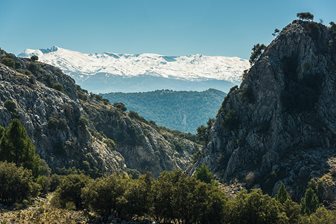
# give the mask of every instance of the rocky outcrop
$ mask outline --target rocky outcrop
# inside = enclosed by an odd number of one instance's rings
[[[299,197],[308,181],[313,178],[319,178],[335,168],[335,164],[331,163],[336,154],[336,42],[335,27],[331,28],[318,23],[301,21],[297,20],[287,26],[265,50],[259,59],[244,76],[244,80],[240,86],[232,89],[224,101],[211,132],[211,140],[205,149],[205,157],[201,159],[214,171],[219,178],[228,183],[238,181],[249,187],[258,186],[271,193],[277,190],[280,181],[284,182],[295,197]]]
[[[190,165],[193,154],[199,150],[199,146],[193,142],[171,132],[160,128],[138,116],[127,113],[111,105],[100,97],[81,89],[70,77],[65,75],[58,69],[52,66],[38,62],[34,62],[29,59],[20,59],[1,50],[0,55],[0,124],[6,126],[12,118],[19,118],[24,124],[28,133],[33,140],[39,153],[54,170],[73,167],[81,169],[93,174],[108,172],[134,169],[141,172],[151,172],[157,176],[161,170],[184,169]]]

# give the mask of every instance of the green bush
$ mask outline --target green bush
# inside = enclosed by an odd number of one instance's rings
[[[62,176],[61,176],[57,174],[52,174],[50,177],[50,181],[49,190],[50,192],[54,192],[60,184],[62,179]]]
[[[78,209],[82,208],[81,192],[84,187],[92,181],[89,177],[82,174],[70,174],[62,178],[61,182],[57,188],[53,200],[53,204],[58,207],[66,208],[68,206],[66,205],[74,204],[76,209]]]
[[[124,195],[128,187],[130,181],[127,177],[116,175],[110,175],[112,176],[104,177],[100,178],[85,187],[82,192],[82,197],[85,207],[89,208],[97,213],[102,216],[108,216],[112,214],[116,214],[116,216],[120,216],[123,209],[124,204],[126,204],[126,200]]]
[[[36,179],[36,183],[39,185],[39,189],[41,193],[45,195],[46,194],[49,192],[50,186],[50,177],[48,176],[40,176]]]
[[[7,57],[1,58],[1,61],[0,62],[7,66],[15,69],[15,62],[13,58],[9,57],[5,56]]]
[[[48,128],[52,130],[58,130],[56,129],[62,130],[66,130],[67,128],[67,123],[65,119],[52,116],[50,118],[49,116],[48,123]]]
[[[4,104],[5,108],[10,112],[15,112],[16,108],[16,105],[14,101],[10,100],[6,100]]]
[[[173,172],[162,172],[158,180],[153,183],[152,193],[153,197],[153,216],[156,217],[158,222],[169,223],[173,222],[190,223],[223,223],[226,204],[226,199],[223,193],[218,190],[214,185],[210,185],[199,181],[192,177],[191,177],[180,171]]]
[[[335,224],[336,222],[336,212],[334,211],[327,210],[327,209],[323,207],[316,209],[316,212],[310,215],[306,215],[301,217],[298,223],[301,224]]]
[[[253,190],[249,193],[244,191],[239,193],[235,199],[233,199],[230,209],[229,219],[229,223],[250,224],[279,224],[288,223],[288,219],[284,211],[280,202],[271,197],[267,195],[263,194],[261,190]]]
[[[14,163],[0,162],[0,203],[7,205],[11,205],[15,203],[20,203],[24,200],[30,200],[32,197],[37,196],[38,190],[38,185],[33,182],[33,178],[32,173],[30,170],[25,169],[21,167],[17,167]]]
[[[205,164],[203,164],[199,166],[196,170],[194,175],[196,179],[197,179],[205,183],[209,183],[208,184],[212,183],[215,179],[214,180],[214,175],[213,175]]]
[[[63,92],[64,92],[64,88],[62,84],[58,83],[54,83],[52,86],[52,88],[58,91]]]

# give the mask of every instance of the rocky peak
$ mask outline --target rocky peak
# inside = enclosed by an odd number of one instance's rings
[[[247,187],[259,186],[270,192],[275,191],[281,181],[289,186],[294,195],[302,190],[311,178],[318,178],[329,172],[332,167],[330,161],[336,154],[336,60],[336,35],[332,28],[316,23],[296,20],[283,29],[277,37],[265,50],[259,59],[244,76],[244,80],[240,86],[231,89],[218,113],[215,124],[212,128],[211,140],[206,148],[206,155],[203,159],[220,178],[227,182],[239,181],[245,183]]]

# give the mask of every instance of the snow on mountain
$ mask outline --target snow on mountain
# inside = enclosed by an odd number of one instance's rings
[[[81,83],[88,79],[92,80],[92,76],[99,74],[104,74],[105,76],[118,77],[127,77],[150,76],[159,78],[189,81],[219,80],[236,84],[240,82],[243,71],[249,68],[249,64],[247,60],[236,57],[212,56],[207,56],[199,54],[183,56],[167,56],[156,54],[147,53],[139,54],[94,53],[83,53],[54,46],[48,49],[27,49],[18,55],[20,57],[30,57],[33,55],[37,55],[40,61],[53,65],[62,69],[67,74],[71,75],[77,82]]]
[[[248,61],[237,57],[209,56],[205,56],[200,54],[184,56],[165,56],[157,54],[151,54],[147,53],[141,54],[116,54],[112,53],[92,54],[83,53],[69,50],[58,47],[53,47],[49,49],[38,49],[40,50],[27,49],[22,53],[17,56],[22,57],[29,57],[33,55],[38,55],[41,61],[59,67],[66,72],[79,72],[85,75],[90,75],[102,72],[115,75],[128,76],[135,76],[145,74],[155,74],[164,77],[171,77],[183,79],[215,79],[239,82],[243,71],[249,67]]]

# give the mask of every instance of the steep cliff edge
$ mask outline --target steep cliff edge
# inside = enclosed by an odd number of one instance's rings
[[[228,183],[237,181],[244,183],[248,187],[259,186],[269,192],[274,192],[281,181],[287,185],[294,196],[298,196],[311,178],[323,178],[328,177],[335,188],[336,148],[336,34],[335,27],[329,27],[316,23],[296,20],[283,29],[273,42],[266,49],[259,59],[244,76],[244,80],[239,88],[232,88],[222,105],[211,131],[211,139],[205,150],[205,156],[202,160],[214,171],[219,178]]]
[[[19,118],[24,124],[28,133],[33,140],[39,153],[54,170],[73,167],[81,169],[93,174],[112,171],[133,169],[143,172],[151,172],[157,176],[161,170],[184,169],[191,164],[192,157],[199,149],[199,145],[187,139],[168,130],[164,130],[138,116],[127,113],[111,105],[105,100],[80,88],[69,76],[65,75],[58,69],[52,66],[28,59],[21,59],[0,50],[0,124],[6,126],[12,118]]]

